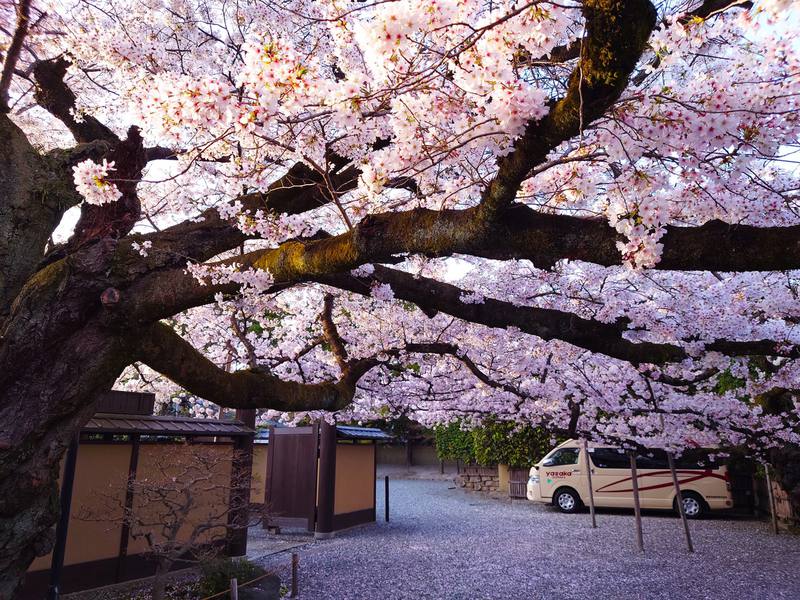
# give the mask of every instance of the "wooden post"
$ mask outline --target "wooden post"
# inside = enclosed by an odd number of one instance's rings
[[[588,447],[588,443],[584,438],[583,443],[587,473],[589,493],[589,505],[592,524],[592,528],[597,528],[593,491],[592,470],[592,464],[589,456]]]
[[[291,589],[290,598],[296,598],[298,594],[298,553],[292,553],[291,574]]]
[[[637,468],[636,465],[636,456],[634,452],[628,451],[629,456],[632,478],[631,476],[634,501],[636,536],[637,547],[640,552],[644,552],[641,511],[639,492]]]
[[[229,500],[229,508],[227,517],[228,525],[226,550],[227,556],[245,556],[247,551],[248,526],[250,517],[249,510],[251,488],[254,439],[254,435],[237,436],[233,442]],[[256,409],[237,409],[236,418],[249,428],[254,429],[256,418]]]
[[[47,598],[49,600],[58,600],[60,596],[60,580],[64,562],[73,488],[75,474],[80,433],[76,433],[69,446],[67,451],[60,493],[60,512],[56,530],[56,538],[51,561],[50,583]]]
[[[671,452],[667,452],[668,465],[670,470],[671,475],[676,496],[676,502],[678,510],[683,526],[688,549],[691,554],[694,550],[689,528],[688,521],[683,507],[682,496],[679,483],[674,464],[673,456]]]
[[[777,536],[779,533],[778,523],[777,521],[776,506],[770,474],[770,468],[769,464],[765,462],[763,464],[765,472],[767,489],[768,491],[768,498],[770,507],[771,521],[773,532]]]
[[[134,494],[134,486],[137,474],[138,462],[140,450],[140,434],[134,434],[130,436],[132,443],[128,477],[126,484],[126,494],[124,508],[124,515],[130,515],[133,508]],[[130,535],[130,524],[127,518],[122,523],[120,538],[120,542],[115,577],[115,582],[122,582]]]
[[[230,582],[230,592],[231,600],[238,600],[239,597],[238,592],[238,583],[236,578],[232,578]]]
[[[389,477],[387,474],[384,479],[384,486],[385,522],[389,522]]]
[[[272,478],[274,471],[275,439],[274,426],[269,426],[267,432],[268,436],[267,441],[267,466],[265,476],[265,496],[261,514],[262,524],[262,528],[274,534],[280,533],[280,527],[271,520],[271,499],[273,492]],[[309,526],[310,530],[313,527]]]
[[[335,495],[336,448],[336,440],[337,432],[336,427],[321,419],[320,424],[319,447],[319,463],[317,506],[317,518],[315,530],[315,537],[320,539],[333,536],[334,526],[333,522]]]

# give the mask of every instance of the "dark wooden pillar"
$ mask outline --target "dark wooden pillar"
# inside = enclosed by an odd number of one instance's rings
[[[375,521],[377,520],[377,454],[377,442],[373,441],[372,443],[373,451],[373,481],[372,479],[373,487],[373,496],[372,507],[373,511],[372,520]]]
[[[234,437],[231,472],[230,509],[228,513],[228,524],[226,552],[228,556],[246,556],[247,548],[248,526],[250,517],[249,510],[252,480],[253,446],[254,434]],[[255,429],[256,409],[238,409],[235,417],[251,429]]]
[[[130,436],[132,444],[129,465],[129,471],[126,486],[126,494],[124,508],[124,513],[126,517],[130,515],[133,507],[134,497],[134,487],[138,466],[138,462],[140,451],[140,434],[135,434]],[[129,541],[130,527],[129,519],[125,518],[122,523],[119,552],[115,576],[115,581],[119,582],[124,580],[124,571]]]
[[[644,552],[642,525],[642,520],[640,500],[636,459],[636,454],[630,450],[628,453],[630,462],[631,476],[634,504],[636,535],[636,541],[637,547],[640,552]]]
[[[47,600],[58,600],[60,596],[60,583],[63,568],[70,515],[74,481],[80,433],[77,433],[71,442],[67,451],[60,493],[60,512],[56,530],[56,538],[51,562],[50,583],[47,596]]]
[[[334,530],[333,520],[334,514],[336,455],[336,427],[323,420],[320,424],[319,463],[319,482],[316,526],[315,531],[315,537],[322,538],[330,537]]]
[[[271,497],[273,492],[272,481],[274,470],[275,440],[274,429],[271,425],[268,429],[267,465],[265,475],[265,494],[261,517],[262,527],[271,530],[275,533],[279,532],[278,526],[272,523],[271,516],[272,504]]]

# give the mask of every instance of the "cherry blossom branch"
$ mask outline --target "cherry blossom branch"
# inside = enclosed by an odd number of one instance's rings
[[[118,136],[98,120],[90,115],[84,115],[81,120],[77,120],[74,115],[76,97],[64,80],[69,64],[62,56],[54,59],[38,61],[33,65],[33,74],[36,85],[35,98],[38,104],[62,122],[68,129],[79,143],[84,143],[99,140],[103,140],[113,143],[119,142]]]
[[[694,18],[706,19],[728,9],[737,7],[745,9],[750,9],[754,4],[748,0],[704,0],[701,5],[680,18],[681,22],[687,22]]]
[[[344,374],[351,366],[346,350],[344,341],[341,337],[333,319],[333,311],[334,297],[330,294],[326,294],[324,298],[323,310],[320,316],[323,328],[324,337],[330,347],[340,369]]]
[[[498,173],[481,196],[483,209],[490,217],[512,203],[521,185],[533,167],[545,160],[548,153],[560,143],[578,134],[580,129],[603,114],[619,97],[627,85],[628,80],[645,48],[650,34],[656,23],[656,12],[649,0],[614,1],[588,0],[582,4],[587,34],[580,44],[580,60],[570,77],[566,95],[552,106],[548,114],[540,120],[528,123],[524,134],[516,141],[512,153],[498,161]]]
[[[603,220],[542,214],[522,205],[515,205],[492,223],[483,222],[481,207],[459,211],[416,209],[411,211],[377,214],[366,217],[349,232],[323,239],[305,242],[292,241],[250,257],[247,266],[269,271],[277,282],[289,283],[312,276],[346,271],[365,263],[391,261],[394,255],[406,253],[430,256],[446,256],[458,253],[493,259],[528,259],[540,268],[551,268],[561,259],[582,260],[608,266],[621,264],[622,259],[616,244],[622,237]],[[700,227],[667,227],[663,239],[663,255],[656,268],[674,270],[749,271],[794,269],[800,267],[800,226],[765,228],[711,221]]]
[[[265,191],[249,193],[235,198],[243,211],[254,212],[260,210],[266,213],[295,215],[313,210],[329,203],[334,195],[341,195],[355,188],[357,184],[358,170],[350,166],[325,175],[298,161]],[[251,236],[244,233],[228,220],[222,218],[217,208],[210,208],[202,213],[198,219],[192,219],[155,233],[142,236],[142,240],[151,242],[157,254],[159,247],[164,251],[154,268],[172,267],[185,263],[187,258],[203,261],[240,245]]]
[[[359,378],[379,362],[375,359],[355,361],[338,381],[309,384],[284,380],[260,370],[241,370],[230,373],[220,368],[204,356],[166,324],[156,323],[141,332],[135,344],[134,357],[190,392],[222,406],[233,408],[269,408],[286,412],[312,410],[340,410],[351,402],[355,392],[355,385]]]
[[[490,377],[470,358],[457,346],[453,344],[437,342],[439,343],[411,343],[406,345],[405,350],[412,353],[431,354],[435,354],[443,356],[451,356],[459,361],[480,381],[486,385],[495,389],[501,390],[518,397],[523,398],[528,397],[524,393],[515,386],[509,384],[496,381]]]
[[[23,43],[28,31],[30,23],[30,11],[32,0],[19,0],[16,11],[17,19],[16,27],[10,44],[6,53],[2,71],[0,74],[0,112],[7,113],[10,111],[9,100],[9,90],[14,73],[16,65],[22,51]]]
[[[466,321],[494,327],[517,327],[522,331],[546,340],[558,339],[588,350],[637,364],[648,363],[658,364],[679,361],[689,357],[680,346],[665,343],[633,342],[622,337],[628,324],[624,319],[610,324],[583,318],[569,312],[519,305],[491,298],[484,298],[482,302],[473,304],[462,301],[467,291],[454,285],[382,266],[376,265],[372,274],[368,277],[340,274],[327,277],[316,277],[316,281],[366,296],[375,282],[389,284],[396,298],[411,302],[428,312],[439,311]],[[793,345],[783,346],[776,340],[758,340],[742,341],[721,339],[710,342],[705,346],[706,350],[733,356],[761,355],[800,358],[800,348]]]
[[[462,299],[470,292],[451,284],[377,265],[370,276],[358,276],[342,272],[305,274],[301,281],[313,281],[365,296],[371,295],[372,284],[378,283],[391,285],[395,298],[413,303],[429,316],[442,312],[466,321],[497,328],[516,327],[521,331],[545,340],[557,339],[588,350],[635,364],[649,363],[658,364],[677,362],[688,358],[687,352],[677,344],[629,341],[623,335],[628,325],[624,320],[610,324],[583,318],[569,312],[520,305],[485,297],[481,303],[467,303]],[[138,322],[159,319],[192,307],[212,302],[218,293],[234,295],[238,293],[238,284],[201,285],[193,276],[182,270],[173,270],[149,277],[130,289],[116,311],[119,316]],[[784,347],[776,340],[754,340],[750,341],[716,340],[706,345],[706,349],[733,356],[756,355],[800,357],[800,349],[794,346]],[[233,258],[218,264],[251,265],[261,257],[262,251]],[[265,291],[275,293],[292,285],[283,281]]]
[[[515,327],[521,331],[546,340],[558,339],[582,348],[636,364],[643,363],[662,363],[682,360],[686,355],[680,347],[668,344],[640,343],[631,342],[621,337],[627,324],[623,321],[609,324],[582,318],[574,314],[550,309],[517,305],[492,298],[483,298],[483,302],[469,303],[463,301],[468,292],[454,285],[377,265],[372,274],[365,277],[343,274],[315,277],[314,281],[363,295],[369,295],[373,283],[389,284],[396,298],[411,302],[430,313],[441,312],[469,322],[500,328]]]
[[[252,369],[228,372],[210,361],[166,324],[157,323],[147,329],[139,338],[136,349],[137,359],[166,376],[190,392],[222,406],[233,408],[268,408],[281,411],[340,410],[352,402],[358,380],[370,370],[383,362],[375,357],[345,362],[341,379],[337,381],[311,384],[282,380],[259,369]],[[475,377],[490,387],[503,390],[517,396],[523,396],[514,386],[494,381],[454,345],[442,343],[411,343],[402,348],[391,349],[383,353],[387,356],[396,356],[404,352],[428,354],[450,355],[462,362]]]
[[[239,322],[235,314],[232,314],[230,318],[231,328],[234,334],[244,347],[246,351],[248,359],[248,363],[251,369],[255,369],[259,368],[259,364],[254,346],[247,337],[246,332],[240,327]]]

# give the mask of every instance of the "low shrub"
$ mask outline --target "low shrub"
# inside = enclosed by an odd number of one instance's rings
[[[200,597],[207,597],[229,589],[231,579],[236,578],[240,585],[267,573],[263,568],[245,559],[218,558],[201,565],[201,577],[198,587]]]

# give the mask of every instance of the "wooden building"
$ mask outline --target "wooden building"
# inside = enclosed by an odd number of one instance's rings
[[[147,555],[148,545],[142,537],[132,535],[122,512],[141,510],[144,500],[136,496],[137,486],[128,482],[153,480],[163,473],[165,464],[182,456],[189,463],[200,448],[206,455],[219,456],[214,462],[214,479],[219,485],[198,489],[195,511],[221,516],[217,534],[208,533],[208,539],[227,543],[226,553],[237,556],[246,552],[246,528],[228,527],[229,521],[247,522],[247,517],[239,508],[234,515],[230,509],[235,495],[249,492],[250,455],[254,430],[237,421],[152,416],[154,395],[119,392],[112,392],[98,400],[98,412],[87,423],[69,449],[63,461],[60,478],[62,515],[58,525],[55,548],[50,554],[36,559],[29,569],[21,598],[57,598],[59,594],[82,590],[152,575],[155,567]]]
[[[306,427],[272,427],[258,434],[254,443],[252,502],[263,506],[264,516],[262,520],[264,527],[302,527],[315,533],[318,538],[330,537],[337,531],[376,520],[376,443],[392,440],[391,436],[378,429],[340,425],[334,426],[323,421]]]

